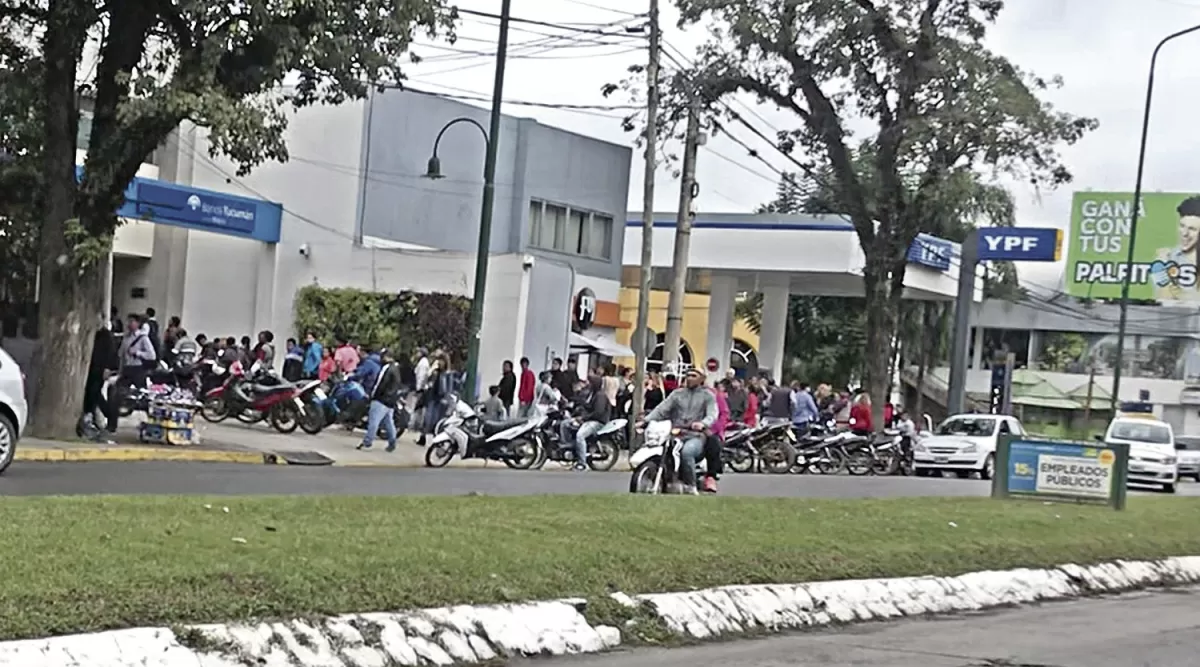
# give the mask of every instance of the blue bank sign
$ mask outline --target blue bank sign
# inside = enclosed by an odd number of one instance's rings
[[[1063,230],[1055,228],[1033,228],[1013,227],[1011,228],[983,228],[978,230],[979,236],[978,252],[980,261],[1036,261],[1047,262],[1056,261],[1061,258]]]
[[[911,263],[940,271],[948,271],[955,252],[953,244],[949,241],[926,234],[919,234],[908,249],[906,259]]]
[[[1014,438],[1001,442],[996,454],[996,477],[993,484],[993,496],[1018,496],[1053,497],[1077,501],[1110,504],[1119,509],[1124,508],[1128,458],[1128,446],[1020,439]]]
[[[156,223],[183,227],[277,244],[280,238],[282,207],[276,203],[146,178],[136,177],[126,190],[124,204],[116,211],[119,217],[147,220]],[[82,177],[82,168],[77,166],[77,175]]]

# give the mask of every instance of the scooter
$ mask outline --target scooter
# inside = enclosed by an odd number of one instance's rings
[[[654,494],[679,493],[696,494],[696,487],[687,487],[678,483],[678,474],[682,461],[681,451],[685,441],[699,434],[694,431],[674,427],[671,422],[663,420],[651,422],[646,426],[644,433],[644,445],[631,455],[630,464],[633,469],[629,487],[630,493]],[[705,458],[700,456],[695,467],[695,479],[700,479],[707,470]],[[667,484],[673,477],[677,484]],[[674,475],[668,475],[666,471],[675,471]]]
[[[544,455],[536,433],[548,418],[540,414],[528,419],[489,421],[479,419],[476,411],[455,396],[454,412],[438,423],[438,431],[426,449],[425,462],[427,467],[439,468],[447,465],[457,453],[464,459],[477,458],[500,461],[512,469],[529,469]]]

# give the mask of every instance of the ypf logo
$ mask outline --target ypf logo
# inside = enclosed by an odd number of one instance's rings
[[[1157,260],[1151,263],[1149,269],[1151,281],[1158,287],[1165,287],[1172,286],[1184,288],[1194,287],[1197,283],[1196,266],[1188,264],[1180,264],[1174,261],[1167,261]]]
[[[196,211],[200,209],[202,204],[200,197],[194,194],[189,196],[186,202],[187,205],[191,210]]]

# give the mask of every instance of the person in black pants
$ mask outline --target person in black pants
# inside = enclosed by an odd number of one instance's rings
[[[102,326],[95,334],[85,385],[84,394],[83,420],[93,419],[97,410],[101,411],[106,419],[105,429],[109,435],[117,431],[119,392],[110,387],[109,397],[105,398],[103,390],[104,382],[111,373],[117,371],[115,342],[112,333],[106,326]],[[97,432],[95,438],[100,439],[103,433]],[[80,430],[82,436],[82,426]]]

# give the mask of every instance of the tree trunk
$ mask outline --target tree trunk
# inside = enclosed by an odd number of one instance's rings
[[[866,314],[866,347],[864,375],[864,386],[872,401],[872,425],[878,429],[883,428],[883,412],[887,397],[889,378],[888,366],[890,361],[896,318],[895,302],[891,297],[888,263],[872,256],[877,253],[867,251],[863,277]]]
[[[925,394],[925,380],[927,371],[935,361],[935,355],[940,344],[941,332],[939,328],[941,304],[926,300],[922,305],[922,324],[921,329],[924,335],[921,339],[920,352],[917,363],[916,384],[916,395],[909,412],[917,421],[923,413]]]
[[[82,400],[91,340],[102,311],[100,266],[92,252],[81,258],[76,248],[82,240],[76,216],[75,148],[78,117],[76,98],[76,73],[94,6],[70,0],[51,0],[47,7],[47,27],[43,40],[44,74],[43,88],[44,136],[43,174],[45,189],[39,265],[41,273],[38,310],[40,344],[37,358],[39,381],[33,393],[29,432],[39,438],[58,439],[75,437],[75,426],[82,410]]]

